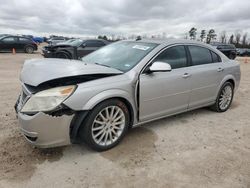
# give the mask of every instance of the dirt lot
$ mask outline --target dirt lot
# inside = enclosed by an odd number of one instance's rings
[[[48,150],[42,150],[36,149],[27,144],[19,133],[18,126],[13,106],[20,90],[19,77],[20,70],[25,59],[41,57],[39,53],[30,55],[19,53],[15,55],[0,53],[0,106],[1,110],[0,117],[0,188],[11,187],[26,187],[30,188],[39,187],[157,187],[171,188],[176,187],[194,188],[198,187],[235,188],[250,188],[250,68],[250,59],[244,64],[244,58],[238,58],[241,62],[242,77],[241,84],[230,110],[225,113],[217,113],[202,109],[157,121],[131,130],[119,146],[109,151],[100,153],[94,152],[83,146],[76,145]]]

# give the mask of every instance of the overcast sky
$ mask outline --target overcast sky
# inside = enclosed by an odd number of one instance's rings
[[[80,36],[105,35],[123,35],[125,36],[133,34],[138,35],[149,35],[166,33],[167,37],[183,37],[191,27],[195,27],[199,29],[197,30],[214,28],[218,34],[223,30],[234,33],[237,29],[243,33],[248,31],[250,36],[250,0],[0,0],[0,33],[25,34],[41,35],[56,34],[65,34],[71,36]]]

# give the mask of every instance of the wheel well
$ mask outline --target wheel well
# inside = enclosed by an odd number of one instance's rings
[[[26,50],[27,47],[32,47],[34,50],[34,47],[32,45],[28,44],[24,46],[24,50]]]
[[[230,83],[234,86],[232,87],[235,87],[235,84],[233,79],[228,79],[230,80],[225,81]]]
[[[63,50],[64,51],[60,51],[56,52],[56,56],[57,55],[61,53],[65,54],[70,58],[68,59],[72,59],[72,58],[71,54],[67,51]]]
[[[129,101],[124,98],[120,97],[116,97],[113,99],[116,99],[120,100],[125,104],[129,111],[130,120],[129,124],[129,128],[131,128],[133,124],[134,118],[134,111],[132,106]],[[110,98],[112,99],[114,98]]]
[[[72,121],[70,127],[70,136],[72,143],[78,143],[79,139],[79,135],[78,133],[81,126],[89,112],[90,111],[79,111],[75,116]],[[125,104],[129,111],[130,120],[129,124],[129,128],[132,128],[133,123],[134,119],[134,111],[132,106],[129,101],[124,98],[120,97],[113,97],[104,100],[95,105],[92,109],[99,104],[107,100],[113,99],[117,99],[121,101]]]
[[[131,128],[133,124],[134,118],[134,111],[132,106],[128,100],[124,98],[120,97],[110,97],[112,98],[108,98],[102,101],[95,105],[92,109],[99,104],[107,100],[116,99],[120,100],[121,101],[125,104],[129,111],[130,120],[129,121],[129,128]]]

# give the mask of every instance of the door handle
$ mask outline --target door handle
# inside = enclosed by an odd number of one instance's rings
[[[224,69],[220,67],[220,68],[217,69],[218,72],[222,72]]]
[[[192,75],[188,73],[184,73],[182,76],[183,78],[187,78],[191,76]]]

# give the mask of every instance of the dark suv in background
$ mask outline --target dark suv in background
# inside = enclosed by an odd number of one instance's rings
[[[78,39],[71,39],[71,40],[55,45],[51,45],[45,46],[42,50],[42,55],[46,58],[55,58],[74,59],[78,59],[102,47],[108,44],[109,44],[109,42],[104,40],[96,39],[90,39],[86,40]]]
[[[230,59],[235,59],[237,55],[236,47],[232,44],[227,44],[215,42],[210,44],[213,46],[224,54]]]
[[[0,38],[0,52],[10,52],[14,49],[19,52],[20,52],[32,53],[38,49],[37,44],[31,39],[26,37],[18,36],[3,36],[1,37]]]

